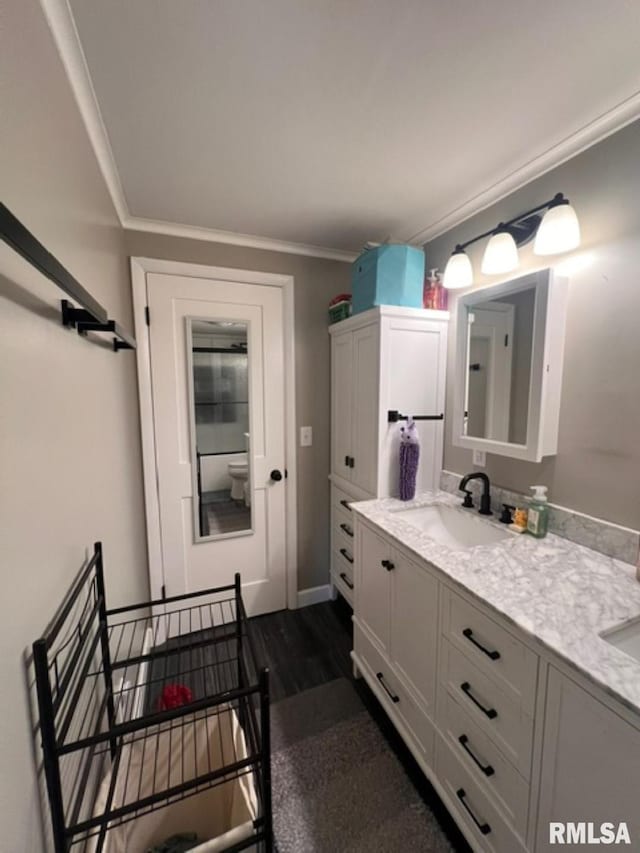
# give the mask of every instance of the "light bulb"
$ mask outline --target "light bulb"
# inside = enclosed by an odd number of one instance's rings
[[[517,247],[514,239],[511,234],[503,230],[494,234],[489,241],[485,250],[481,267],[482,274],[493,275],[508,272],[518,267],[519,261]]]
[[[445,269],[443,280],[443,286],[448,289],[458,289],[470,287],[473,281],[473,272],[471,263],[469,258],[462,248],[456,247],[456,249],[450,257]]]
[[[578,219],[574,209],[566,200],[553,206],[546,212],[538,229],[533,249],[535,255],[551,255],[569,251],[580,245],[580,229]]]

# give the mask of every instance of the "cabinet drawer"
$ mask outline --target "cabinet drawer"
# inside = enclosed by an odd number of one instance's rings
[[[523,839],[526,837],[529,795],[529,785],[506,759],[494,743],[473,720],[470,716],[446,690],[441,690],[438,697],[437,714],[437,724],[441,734],[461,763],[475,780],[495,801],[508,821]]]
[[[331,568],[331,572],[341,577],[344,574],[347,580],[346,582],[348,587],[353,591],[354,585],[354,578],[353,563],[349,561],[352,555],[345,547],[345,549],[332,551]]]
[[[451,590],[447,590],[444,597],[443,633],[453,644],[472,660],[476,666],[491,678],[529,713],[533,713],[537,680],[538,656],[491,618]]]
[[[527,780],[530,776],[530,763],[533,732],[533,718],[523,712],[518,702],[481,671],[473,661],[457,650],[453,645],[443,638],[441,646],[441,678],[446,688],[468,714],[498,747]]]
[[[353,511],[349,508],[349,504],[355,502],[357,500],[333,484],[331,490],[331,509],[337,508],[346,514],[346,518],[353,519]]]
[[[332,508],[331,529],[331,548],[338,551],[344,548],[353,558],[355,550],[354,531],[353,520],[350,524],[350,519],[345,520],[343,514]]]
[[[486,786],[478,783],[441,736],[437,736],[436,775],[454,812],[457,822],[473,840],[475,848],[496,853],[525,853],[525,847],[503,817],[488,793]]]
[[[332,582],[338,591],[353,609],[354,603],[354,596],[353,592],[354,586],[353,582],[345,572],[339,572],[338,574],[332,565],[330,576]]]
[[[435,733],[434,726],[406,689],[388,661],[379,651],[363,629],[357,623],[354,627],[354,649],[358,664],[366,670],[384,709],[393,720],[396,715],[408,731],[415,745],[429,767],[433,766],[434,739]]]

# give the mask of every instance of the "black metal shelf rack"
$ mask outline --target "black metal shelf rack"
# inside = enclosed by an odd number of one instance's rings
[[[247,774],[251,776],[257,807],[249,835],[225,850],[273,850],[271,794],[268,669],[259,667],[242,598],[239,574],[233,585],[112,609],[107,609],[101,543],[95,543],[93,555],[75,581],[58,614],[42,638],[32,644],[44,764],[55,853],[91,849],[100,853],[110,829]],[[241,749],[236,738],[223,742],[219,725],[232,711],[242,732]],[[220,743],[199,750],[196,757],[183,757],[203,733],[217,732]],[[160,739],[175,753],[170,767],[159,767],[157,756]],[[105,778],[109,780],[107,796],[97,794]],[[134,747],[143,762],[131,761]],[[175,703],[178,684],[183,704]]]

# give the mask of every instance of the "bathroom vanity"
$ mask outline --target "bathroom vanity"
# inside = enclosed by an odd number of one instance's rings
[[[626,822],[634,850],[640,847],[640,652],[635,656],[635,621],[640,615],[640,587],[630,566],[553,535],[541,540],[515,534],[496,522],[459,508],[459,499],[445,492],[430,492],[407,504],[391,498],[354,504],[350,513],[355,545],[354,624],[354,666],[373,691],[474,850],[510,853],[551,850],[549,822],[591,822],[592,834],[599,837],[601,824]],[[629,627],[609,636],[608,630],[629,622]],[[573,844],[572,850],[593,849],[590,845]]]

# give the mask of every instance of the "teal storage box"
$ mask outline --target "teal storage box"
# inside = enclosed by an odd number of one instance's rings
[[[378,305],[392,305],[416,308],[423,307],[423,293],[425,262],[424,251],[411,246],[399,244],[386,244],[366,251],[354,262],[352,269],[352,313],[356,314]]]

